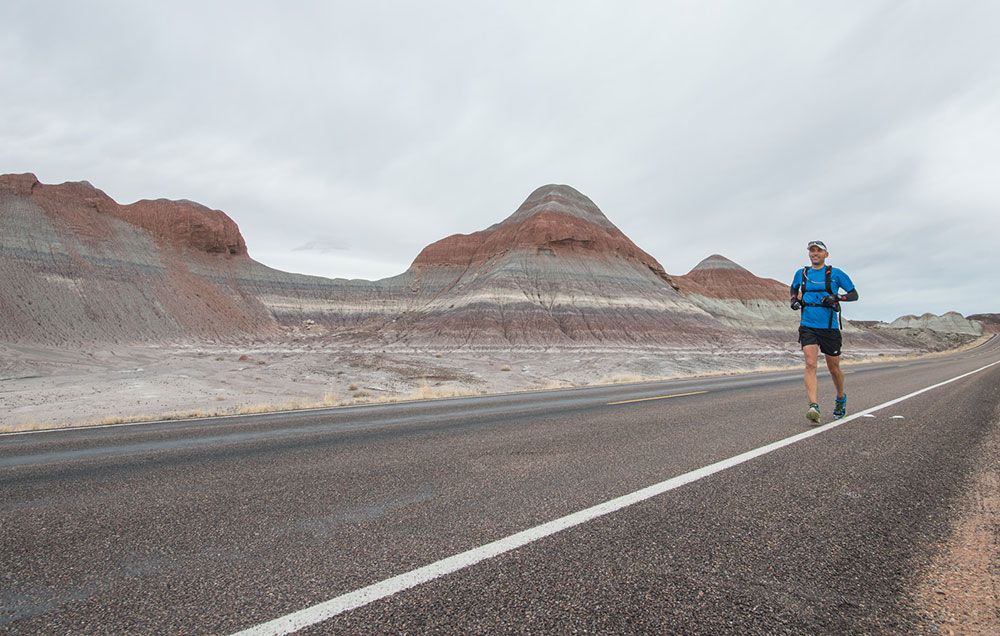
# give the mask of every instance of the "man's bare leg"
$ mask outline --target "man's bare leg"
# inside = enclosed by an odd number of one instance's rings
[[[806,345],[802,347],[805,359],[804,381],[810,403],[818,403],[817,392],[817,366],[819,350],[818,345]]]
[[[838,398],[842,398],[845,394],[845,381],[844,374],[840,367],[840,356],[825,356],[827,366],[836,388]]]

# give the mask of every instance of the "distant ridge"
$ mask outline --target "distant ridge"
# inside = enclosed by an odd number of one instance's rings
[[[759,351],[794,346],[798,315],[788,308],[785,284],[757,276],[720,254],[710,255],[684,276],[670,276],[659,262],[620,231],[592,200],[568,185],[548,184],[535,189],[508,217],[480,231],[446,237],[423,248],[404,273],[377,281],[333,279],[280,272],[251,259],[238,225],[223,212],[186,200],[153,199],[122,206],[86,181],[47,185],[29,173],[0,176],[0,342],[33,342],[51,344],[182,341],[275,341],[302,338],[385,347],[490,348],[632,347],[639,349]],[[856,334],[870,346],[899,346],[886,328]]]
[[[1000,313],[984,313],[967,316],[967,318],[978,322],[983,325],[984,331],[992,333],[1000,333]]]
[[[950,311],[939,316],[932,313],[925,313],[921,316],[907,315],[898,318],[888,325],[888,327],[898,329],[906,328],[913,329],[924,329],[936,332],[977,336],[982,335],[983,327],[982,323],[967,319],[958,312]]]

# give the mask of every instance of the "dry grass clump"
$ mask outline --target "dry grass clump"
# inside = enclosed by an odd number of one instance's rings
[[[135,416],[108,416],[99,420],[80,423],[66,422],[43,422],[31,421],[19,423],[0,424],[0,433],[21,432],[82,427],[105,426],[152,421],[166,419],[160,416],[142,415]]]
[[[339,405],[341,403],[334,392],[328,392],[324,394],[322,401],[319,405],[327,407]]]
[[[197,418],[201,418],[213,416],[219,414],[219,412],[208,412],[200,410],[190,410],[186,411],[181,411],[169,412],[154,419],[157,420],[166,420],[166,421]],[[130,419],[130,421],[144,421],[142,420],[136,420]]]
[[[235,408],[234,414],[243,415],[255,414],[271,412],[276,409],[275,404],[259,403],[258,404],[246,405]]]
[[[25,431],[42,430],[50,428],[54,428],[54,426],[50,424],[34,421],[29,421],[29,422],[5,424],[0,424],[0,433],[19,432]]]
[[[467,396],[476,394],[474,390],[450,387],[438,386],[431,386],[426,384],[422,384],[416,389],[407,394],[397,397],[394,401],[407,401],[433,399]]]
[[[608,376],[604,376],[590,383],[599,385],[606,384],[626,384],[652,381],[664,379],[662,376],[645,376],[637,374],[615,374]]]
[[[549,380],[537,388],[542,391],[562,389],[575,387],[575,384],[567,380]]]

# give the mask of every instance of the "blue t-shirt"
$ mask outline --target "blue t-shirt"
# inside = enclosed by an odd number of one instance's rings
[[[832,308],[807,306],[803,308],[800,325],[808,327],[825,329],[829,328],[839,328],[839,324],[836,310]],[[806,289],[803,302],[820,304],[823,298],[827,295],[825,281],[825,266],[820,269],[809,268]],[[831,290],[834,295],[838,295],[842,289],[844,293],[850,293],[855,287],[850,278],[840,269],[833,267],[831,271]],[[796,292],[801,288],[803,269],[799,268],[795,273],[792,284]]]

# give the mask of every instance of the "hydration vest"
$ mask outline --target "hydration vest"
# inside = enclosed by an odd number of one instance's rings
[[[806,307],[821,307],[830,310],[828,328],[833,328],[833,318],[835,313],[838,318],[838,328],[842,330],[842,318],[841,309],[839,301],[832,306],[815,303],[808,303],[804,300],[806,292],[816,293],[824,290],[818,289],[807,290],[807,285],[809,281],[808,276],[811,267],[807,265],[803,269],[800,290],[802,310]],[[825,268],[825,290],[828,295],[834,295],[831,282],[832,266],[828,265]]]

